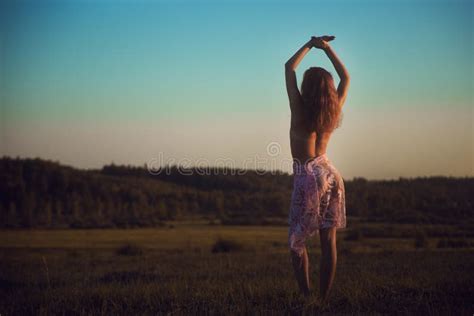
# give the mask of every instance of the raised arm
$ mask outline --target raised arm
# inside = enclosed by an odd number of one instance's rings
[[[295,70],[301,61],[309,51],[312,48],[320,42],[323,42],[328,45],[327,42],[331,41],[336,37],[332,36],[324,36],[320,37],[313,37],[300,48],[285,64],[285,70],[286,86],[289,99],[290,103],[290,108],[292,112],[297,108],[297,105],[301,98],[300,92],[298,89]]]
[[[285,70],[289,70],[294,71],[304,57],[309,51],[313,46],[313,39],[311,39],[303,45],[285,64]]]
[[[290,108],[293,113],[297,106],[301,96],[297,86],[297,83],[295,70],[301,61],[308,52],[313,47],[312,40],[310,40],[304,44],[285,64],[285,71],[286,87],[289,99]]]
[[[328,57],[331,61],[340,79],[340,81],[337,90],[339,98],[340,106],[342,107],[345,101],[350,83],[350,78],[349,74],[347,70],[334,51],[331,47],[327,42],[323,40],[319,40],[315,39],[316,42],[315,47],[323,49]]]

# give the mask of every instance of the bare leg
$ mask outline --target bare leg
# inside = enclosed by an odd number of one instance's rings
[[[322,252],[320,271],[320,293],[319,297],[323,303],[326,303],[329,296],[329,294],[335,275],[337,259],[336,236],[336,227],[325,229],[320,229],[319,233],[320,233],[321,248]]]
[[[303,253],[300,258],[297,253],[291,250],[291,256],[296,278],[301,292],[306,297],[310,295],[309,274],[309,261],[306,246]]]

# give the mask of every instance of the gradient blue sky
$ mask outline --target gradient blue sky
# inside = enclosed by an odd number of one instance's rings
[[[344,1],[65,1],[3,1],[0,5],[1,45],[1,88],[0,155],[47,158],[83,168],[95,168],[111,162],[140,165],[162,156],[165,161],[187,159],[185,163],[214,164],[217,159],[232,159],[237,167],[257,158],[269,159],[262,167],[289,170],[290,153],[288,136],[289,112],[284,82],[283,63],[312,35],[336,35],[332,45],[350,72],[352,81],[344,112],[343,126],[334,133],[327,154],[345,177],[388,178],[434,175],[473,176],[473,2],[456,0]],[[308,66],[321,65],[337,75],[322,51],[314,50],[309,53],[298,69],[298,80]],[[272,142],[280,144],[281,152],[274,157],[266,153],[267,145]]]

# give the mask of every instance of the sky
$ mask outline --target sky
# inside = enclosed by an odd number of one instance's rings
[[[200,1],[114,1],[110,0],[7,1],[0,3],[0,156],[42,158],[81,168],[99,168],[105,164],[150,165],[180,164],[186,166],[218,165],[291,171],[291,156],[288,136],[290,115],[284,80],[284,64],[311,36],[333,35],[337,38],[330,44],[351,74],[351,85],[344,108],[342,126],[335,131],[328,146],[327,155],[345,178],[385,179],[424,176],[474,176],[473,83],[473,2],[457,0],[299,1],[246,0]],[[315,65],[328,69],[338,82],[337,74],[322,50],[312,49],[297,68],[298,86],[305,69]]]

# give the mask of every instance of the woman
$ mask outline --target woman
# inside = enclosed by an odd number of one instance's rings
[[[345,195],[343,179],[337,170],[331,163],[326,155],[326,148],[332,132],[340,125],[341,111],[346,98],[350,80],[348,72],[328,43],[336,37],[323,35],[322,37],[313,37],[298,50],[285,64],[286,85],[291,111],[290,141],[293,160],[294,182],[289,218],[289,245],[296,278],[301,292],[306,296],[310,296],[310,289],[308,267],[308,256],[305,244],[305,240],[319,230],[322,252],[320,271],[320,292],[319,297],[322,303],[327,302],[328,295],[335,275],[337,255],[336,244],[336,228],[346,228]],[[313,47],[320,49],[325,52],[334,66],[340,79],[339,86],[335,88],[333,79],[330,73],[321,67],[312,67],[305,71],[300,93],[297,86],[295,70],[302,59]]]

